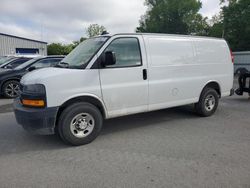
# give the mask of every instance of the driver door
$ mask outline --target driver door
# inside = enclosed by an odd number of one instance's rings
[[[147,66],[142,59],[140,41],[144,41],[138,37],[120,37],[113,40],[104,51],[103,53],[110,51],[114,52],[116,56],[116,64],[114,65],[107,66],[104,68],[100,69],[100,79],[102,92],[102,96],[107,109],[109,117],[121,116],[135,113],[147,111],[148,109],[148,84],[147,75],[145,75],[147,68]]]

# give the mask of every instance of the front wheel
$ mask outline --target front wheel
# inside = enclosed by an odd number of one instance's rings
[[[219,101],[219,97],[217,91],[211,88],[205,88],[202,92],[201,96],[200,97],[199,102],[195,104],[195,109],[197,113],[201,116],[206,117],[210,116],[214,114],[218,106]]]
[[[65,143],[77,146],[87,144],[93,141],[99,134],[101,130],[103,121],[103,117],[98,108],[91,104],[89,103],[81,102],[72,105],[66,108],[62,113],[59,119],[58,124],[58,132],[61,138]]]

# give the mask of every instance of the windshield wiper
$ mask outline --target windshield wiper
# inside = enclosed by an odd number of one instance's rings
[[[69,64],[65,62],[61,62],[59,63],[54,67],[65,68],[69,68]]]

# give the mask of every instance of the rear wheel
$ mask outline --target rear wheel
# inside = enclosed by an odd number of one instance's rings
[[[218,94],[215,89],[209,88],[205,88],[202,92],[201,96],[200,97],[199,102],[195,104],[195,109],[197,113],[201,116],[206,117],[210,116],[214,114],[218,106],[219,101],[219,97]]]
[[[7,81],[6,84],[5,82],[2,88],[3,92],[3,95],[7,98],[14,98],[18,97],[19,93],[19,85],[20,85],[18,81],[14,80],[9,80],[11,81]]]
[[[93,141],[99,134],[101,130],[103,121],[103,117],[98,108],[91,104],[89,103],[81,102],[72,105],[66,108],[62,113],[59,119],[58,124],[58,131],[59,135],[64,142],[68,144],[75,145],[75,146],[87,144]]]

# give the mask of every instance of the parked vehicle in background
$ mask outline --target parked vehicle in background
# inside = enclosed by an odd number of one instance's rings
[[[7,69],[5,68],[11,69],[15,68],[20,65],[30,60],[31,60],[31,58],[21,57],[14,57],[16,58],[12,58],[6,62],[0,65],[0,68],[4,68]]]
[[[34,70],[47,67],[52,67],[58,64],[63,58],[63,56],[49,56],[47,57],[38,57],[30,60],[18,66],[13,69],[0,69],[0,94],[8,98],[14,98],[18,96],[19,88],[19,83],[23,75]]]
[[[0,66],[12,59],[16,58],[14,57],[10,56],[12,57],[8,56],[9,57],[5,56],[3,57],[1,57],[0,62]]]
[[[233,52],[234,58],[234,73],[239,75],[242,74],[249,72],[250,72],[250,51],[246,51],[244,52]]]
[[[116,117],[190,104],[195,104],[195,108],[198,114],[205,117],[210,116],[216,111],[219,102],[219,98],[232,95],[233,91],[233,68],[232,57],[226,41],[222,39],[176,35],[146,34],[118,34],[116,35],[106,35],[85,40],[58,64],[57,68],[48,68],[27,74],[21,79],[21,96],[14,101],[14,109],[17,122],[27,130],[35,133],[44,135],[58,133],[65,142],[74,145],[80,145],[89,143],[97,137],[102,127],[103,120]]]

